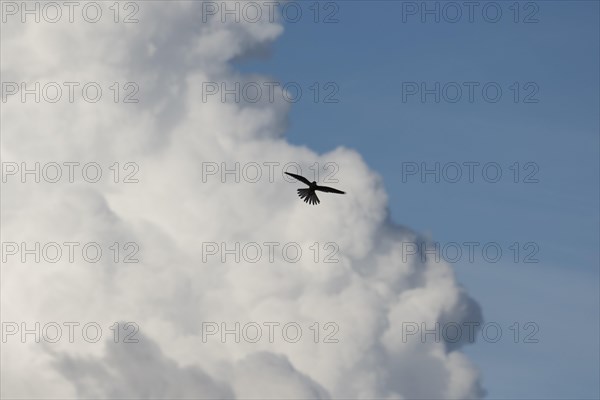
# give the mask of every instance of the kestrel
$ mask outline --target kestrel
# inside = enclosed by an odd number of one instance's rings
[[[307,189],[298,189],[298,193],[300,198],[304,199],[304,202],[309,203],[314,205],[321,203],[317,196],[315,192],[318,191],[341,194],[345,194],[345,192],[330,187],[324,186],[319,186],[314,180],[312,183],[302,176],[295,174],[284,172],[288,175],[304,183],[310,187]]]

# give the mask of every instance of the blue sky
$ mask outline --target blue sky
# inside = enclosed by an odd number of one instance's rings
[[[242,62],[242,70],[268,74],[282,82],[299,82],[305,89],[313,82],[334,82],[339,87],[338,104],[314,103],[308,94],[292,106],[288,140],[324,152],[341,145],[356,148],[385,181],[392,220],[426,234],[439,243],[479,241],[498,243],[506,254],[498,263],[457,261],[454,266],[460,281],[482,306],[485,320],[498,322],[503,328],[532,321],[539,325],[538,343],[513,343],[512,338],[493,343],[479,342],[465,350],[483,371],[488,398],[599,398],[599,388],[599,162],[599,3],[595,1],[544,1],[519,3],[519,23],[514,23],[514,2],[497,2],[504,13],[497,23],[487,22],[477,10],[471,24],[464,15],[459,23],[420,21],[419,13],[402,22],[402,2],[380,1],[340,1],[336,24],[314,23],[309,17],[286,27],[268,58]],[[488,183],[476,173],[474,182],[433,182],[431,175],[424,184],[417,175],[402,179],[403,163],[461,163],[472,162],[500,164],[503,175],[498,183]],[[494,82],[502,88],[502,97],[496,104],[485,100],[476,88],[473,103],[466,100],[466,91],[458,102],[434,101],[431,95],[421,102],[418,95],[402,99],[405,82],[447,83]],[[514,262],[508,246],[534,242],[538,263]],[[519,183],[513,183],[514,163],[519,162]],[[536,103],[522,102],[534,87]],[[521,182],[533,170],[537,183]],[[513,97],[515,81],[520,84],[518,103]],[[538,23],[522,23],[531,12]]]

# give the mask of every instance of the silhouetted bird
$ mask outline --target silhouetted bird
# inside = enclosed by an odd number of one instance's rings
[[[324,186],[318,186],[314,180],[312,183],[302,176],[295,174],[284,172],[288,175],[291,176],[300,181],[308,185],[310,187],[307,189],[298,189],[298,193],[301,198],[304,199],[304,202],[312,204],[319,204],[320,202],[315,192],[316,191],[328,192],[329,193],[345,194],[345,192],[330,187]]]

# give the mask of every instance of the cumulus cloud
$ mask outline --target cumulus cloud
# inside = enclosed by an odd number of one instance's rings
[[[478,371],[459,350],[469,340],[429,342],[403,340],[406,321],[421,323],[481,321],[479,306],[458,285],[449,266],[406,253],[406,244],[425,240],[417,234],[388,220],[386,193],[380,179],[354,150],[341,147],[323,155],[285,141],[289,104],[284,101],[222,102],[219,96],[202,99],[204,82],[266,82],[270,77],[242,75],[234,70],[231,62],[265,50],[283,31],[282,25],[264,18],[256,23],[221,22],[218,17],[202,21],[201,2],[148,2],[140,5],[139,24],[116,24],[108,17],[99,22],[22,23],[11,19],[2,27],[2,82],[98,82],[104,90],[103,99],[95,104],[80,99],[50,103],[9,99],[2,107],[2,163],[97,162],[102,168],[103,178],[92,184],[75,176],[75,182],[20,181],[20,174],[7,175],[2,187],[2,236],[4,243],[97,242],[104,252],[99,262],[66,262],[66,254],[57,262],[21,262],[19,255],[8,257],[2,268],[2,321],[20,324],[77,322],[74,340],[34,341],[31,334],[23,344],[19,334],[8,336],[2,347],[2,396],[14,398],[146,398],[470,398],[483,396]],[[298,184],[284,181],[281,166],[296,161],[308,175],[312,164],[336,163],[338,187],[348,193],[344,197],[323,194],[320,206],[307,206],[295,194]],[[298,262],[289,262],[279,247],[270,263],[265,254],[257,263],[207,256],[203,243],[276,243],[297,243],[304,252]],[[203,176],[203,164],[259,163],[263,176],[256,182]],[[109,102],[112,83],[134,82],[139,86],[138,103]],[[234,329],[238,322],[246,335],[259,325],[263,336],[255,343],[218,333],[206,338],[207,326]],[[310,246],[318,242],[321,260],[329,252],[322,245],[333,241],[339,263],[315,262]],[[119,262],[136,247],[122,248],[123,243],[136,243],[139,263],[114,262],[112,244],[120,243]],[[82,340],[81,327],[91,321],[103,329],[100,341]],[[128,160],[139,166],[138,183],[122,184]],[[136,322],[138,343],[123,343],[126,321]],[[302,339],[295,342],[281,332],[286,322],[302,328]],[[278,162],[272,182],[265,163]],[[113,163],[119,161],[120,181],[115,184]],[[273,323],[273,340],[268,340],[268,323]]]
[[[75,386],[78,396],[86,398],[191,398],[233,398],[233,394],[226,384],[215,382],[198,367],[179,367],[176,362],[165,357],[156,343],[141,334],[135,346],[126,346],[121,349],[113,346],[107,347],[106,353],[100,360],[94,359],[74,358],[66,354],[58,355],[58,361],[54,364]]]

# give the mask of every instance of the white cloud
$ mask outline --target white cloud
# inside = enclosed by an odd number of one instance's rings
[[[99,162],[105,175],[99,183],[21,183],[12,175],[2,189],[2,241],[7,242],[100,242],[105,252],[100,262],[19,263],[17,256],[2,266],[2,321],[28,322],[97,322],[103,329],[102,341],[88,344],[77,335],[74,343],[22,343],[13,335],[2,347],[2,396],[16,398],[68,397],[173,398],[197,397],[280,398],[407,398],[482,397],[478,372],[460,352],[460,344],[402,342],[402,322],[476,321],[481,318],[478,306],[459,288],[448,265],[424,262],[413,256],[404,262],[403,243],[420,240],[417,234],[388,221],[386,194],[378,176],[370,170],[356,151],[341,147],[325,155],[287,143],[283,137],[289,105],[283,101],[257,103],[221,103],[216,96],[202,102],[202,82],[257,80],[235,72],[229,62],[271,44],[283,31],[278,23],[201,23],[199,2],[142,3],[138,24],[116,24],[107,19],[97,23],[22,24],[12,21],[2,26],[2,81],[97,81],[105,88],[103,101],[93,104],[80,100],[53,104],[15,101],[13,97],[2,106],[2,162]],[[298,242],[305,252],[298,263],[287,262],[276,252],[277,262],[223,263],[215,256],[202,263],[202,242]],[[299,161],[306,173],[314,162],[339,164],[338,186],[349,194],[342,196],[322,194],[320,206],[308,206],[295,195],[297,186],[283,181],[281,165]],[[202,339],[203,322],[233,323],[296,322],[303,330],[302,341],[289,344],[277,329],[274,343],[221,342],[216,334],[205,344]],[[266,167],[259,182],[222,183],[215,176],[203,183],[202,163],[280,162],[273,183],[268,180]],[[140,86],[138,105],[104,101],[113,94],[107,88],[114,82],[136,81]],[[114,242],[138,242],[140,264],[113,263],[108,248]],[[140,344],[113,343],[110,326],[119,320],[138,323]],[[137,184],[112,183],[110,164],[134,160],[140,167]],[[310,247],[315,241],[321,245],[334,242],[339,246],[339,263],[315,263]],[[327,321],[336,322],[338,343],[323,343]],[[311,326],[319,321],[319,343],[315,343]]]

